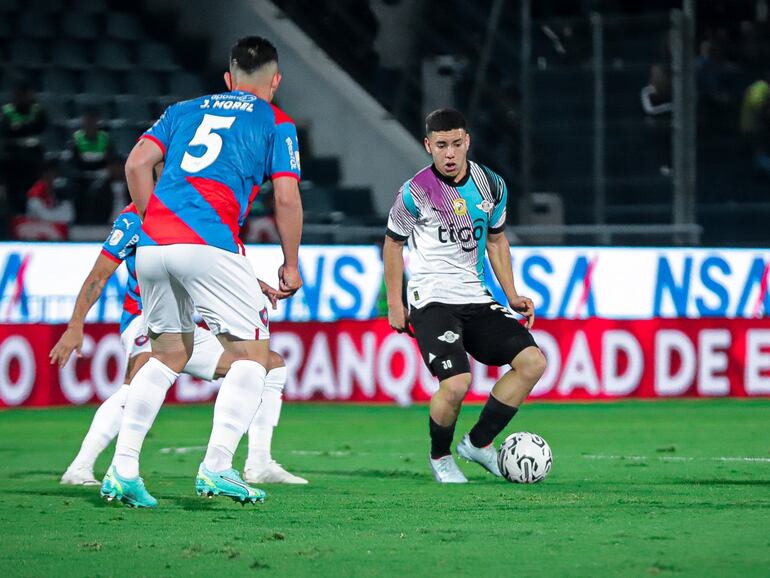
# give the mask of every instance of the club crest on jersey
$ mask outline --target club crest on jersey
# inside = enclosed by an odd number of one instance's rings
[[[110,246],[116,246],[120,242],[124,235],[123,230],[116,229],[111,234],[108,242]]]
[[[485,213],[489,213],[493,210],[494,206],[494,204],[488,200],[484,200],[476,206],[478,209]]]
[[[459,335],[451,331],[447,331],[442,335],[438,336],[438,340],[451,344],[457,341],[460,337]]]
[[[135,345],[139,347],[140,347],[144,345],[149,341],[149,337],[146,335],[139,335],[135,340]]]
[[[261,321],[262,321],[263,325],[267,328],[269,324],[269,319],[268,312],[266,308],[263,308],[259,313]]]
[[[467,214],[467,208],[466,201],[462,198],[453,200],[453,210],[456,215],[461,217]]]

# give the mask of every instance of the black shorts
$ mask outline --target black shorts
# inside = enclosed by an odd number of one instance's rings
[[[420,308],[411,310],[410,317],[423,359],[433,374],[441,380],[470,371],[466,352],[478,361],[488,366],[500,366],[508,364],[526,347],[537,346],[531,334],[508,309],[495,302],[478,304],[456,305],[432,303]]]

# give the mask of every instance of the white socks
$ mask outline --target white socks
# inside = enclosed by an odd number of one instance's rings
[[[95,462],[100,454],[115,437],[119,431],[129,387],[128,384],[124,384],[99,406],[93,418],[89,429],[81,445],[79,452],[70,466],[73,470],[82,468],[93,470]]]
[[[220,472],[231,468],[233,456],[242,437],[248,428],[258,409],[265,384],[266,370],[260,363],[248,360],[234,361],[222,382],[215,405],[212,431],[204,461],[205,468],[213,472]]]
[[[153,423],[169,389],[179,375],[153,356],[137,373],[131,382],[125,406],[122,424],[118,437],[113,464],[122,478],[136,478],[139,474],[139,456],[144,439]]]
[[[246,460],[245,469],[258,469],[265,466],[272,460],[271,449],[273,430],[278,425],[282,404],[282,395],[287,377],[287,367],[279,367],[268,372],[265,381],[265,387],[262,397],[262,402],[248,430],[248,455]]]

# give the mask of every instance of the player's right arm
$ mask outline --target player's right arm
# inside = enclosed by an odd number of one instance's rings
[[[125,211],[118,216],[97,260],[82,286],[75,303],[75,307],[66,331],[51,351],[49,356],[52,363],[57,363],[61,368],[66,364],[72,352],[76,350],[79,357],[82,344],[85,319],[89,311],[99,298],[107,281],[121,263],[135,250],[135,246],[139,239],[139,231],[141,227],[141,220],[129,205]]]
[[[146,208],[155,187],[155,167],[163,161],[164,155],[163,151],[157,143],[146,138],[142,138],[137,142],[129,155],[125,165],[125,171],[129,192],[132,200],[136,206],[140,216],[144,216]]]
[[[87,277],[77,297],[74,310],[65,332],[52,349],[49,355],[51,363],[64,367],[72,354],[73,350],[77,352],[77,356],[81,357],[81,349],[83,340],[85,319],[92,306],[97,302],[107,281],[121,263],[108,257],[102,252],[97,259],[91,271]]]
[[[410,183],[406,182],[400,190],[390,211],[387,229],[383,247],[383,257],[384,275],[387,295],[389,325],[399,333],[406,332],[413,335],[409,325],[409,312],[403,301],[403,285],[404,273],[403,248],[406,241],[416,225],[419,214],[411,192]]]
[[[405,332],[412,335],[409,325],[409,316],[408,309],[402,301],[404,269],[403,253],[404,241],[400,241],[386,235],[383,247],[383,255],[384,275],[387,293],[388,319],[390,326],[399,333]]]
[[[135,205],[139,215],[143,218],[148,204],[155,188],[156,177],[160,178],[167,149],[171,139],[174,110],[173,106],[165,110],[159,119],[142,135],[134,146],[126,161],[125,170],[128,188],[131,198]]]

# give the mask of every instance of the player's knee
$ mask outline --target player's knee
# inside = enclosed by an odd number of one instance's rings
[[[153,355],[155,357],[174,372],[181,373],[188,362],[190,358],[190,356],[187,351],[183,350],[173,351],[154,352]]]
[[[440,384],[440,388],[444,393],[448,401],[454,405],[460,405],[470,389],[471,381],[471,376],[468,372],[462,374],[456,375],[441,381]]]
[[[528,347],[517,355],[513,361],[512,366],[522,377],[527,382],[533,385],[541,378],[545,371],[547,366],[546,358],[540,349],[536,347]]]

